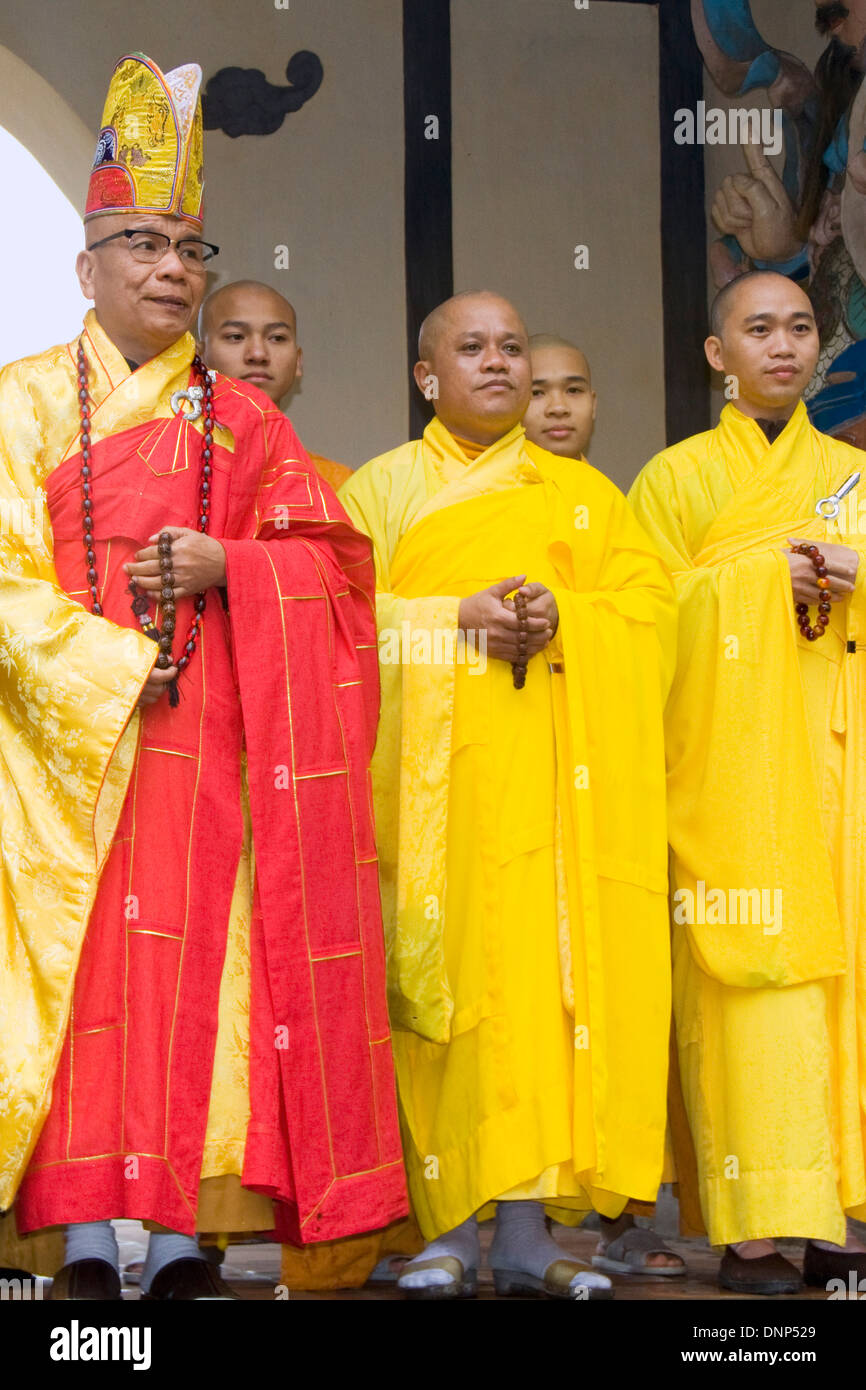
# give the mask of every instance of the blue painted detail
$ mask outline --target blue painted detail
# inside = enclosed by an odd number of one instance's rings
[[[714,41],[727,57],[740,62],[752,62],[770,47],[756,28],[748,0],[703,0],[704,15]]]
[[[740,263],[745,259],[745,255],[736,237],[730,234],[726,234],[720,239],[727,249],[735,262]]]
[[[843,115],[840,119],[835,131],[833,139],[825,151],[823,157],[823,162],[832,173],[843,173],[847,167],[848,145],[847,116]]]
[[[759,55],[752,63],[739,90],[743,94],[757,87],[768,87],[775,81],[779,74],[781,63],[779,56],[774,50],[769,49]]]
[[[830,366],[829,372],[855,372],[855,380],[826,386],[808,403],[808,412],[814,426],[825,433],[829,433],[866,414],[866,339],[852,344],[843,351]]]
[[[793,277],[800,271],[808,267],[808,249],[805,245],[802,250],[795,256],[787,261],[779,262],[755,260],[753,263],[756,269],[775,271],[780,274]]]

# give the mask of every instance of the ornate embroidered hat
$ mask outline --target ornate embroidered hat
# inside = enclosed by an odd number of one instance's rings
[[[203,187],[203,135],[202,110],[199,92],[203,73],[197,64],[186,64],[164,74],[153,61],[141,53],[121,57],[113,73],[105,105],[89,186],[85,219],[104,213],[139,212],[181,215],[201,223]]]

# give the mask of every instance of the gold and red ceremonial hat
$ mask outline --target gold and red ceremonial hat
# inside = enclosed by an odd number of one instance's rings
[[[149,57],[137,53],[124,56],[117,64],[109,86],[88,191],[85,218],[117,212],[143,212],[180,215],[201,223],[203,191],[203,129],[200,87],[203,73],[197,64],[186,64],[164,74]]]

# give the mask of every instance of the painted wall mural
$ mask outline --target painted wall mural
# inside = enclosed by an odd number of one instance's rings
[[[751,145],[744,145],[744,171],[726,178],[716,193],[711,216],[721,236],[710,249],[711,268],[717,287],[750,268],[774,268],[801,282],[813,301],[821,340],[821,354],[806,399],[815,426],[866,449],[866,85],[857,62],[858,49],[845,42],[847,32],[863,22],[866,0],[795,1],[814,8],[818,30],[829,40],[813,72],[796,56],[771,47],[757,30],[748,0],[691,0],[693,28],[706,66],[718,87],[731,98],[764,89],[772,107],[779,111],[785,155],[781,177],[767,158],[777,146],[756,124]]]

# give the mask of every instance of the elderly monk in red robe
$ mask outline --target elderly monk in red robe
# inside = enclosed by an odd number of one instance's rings
[[[120,1298],[114,1217],[154,1223],[141,1289],[154,1300],[233,1297],[198,1250],[195,1232],[260,1233],[301,1245],[383,1227],[406,1212],[383,976],[384,963],[369,782],[378,700],[371,550],[313,468],[288,422],[257,389],[206,371],[186,330],[201,302],[212,247],[202,240],[201,71],[192,64],[165,75],[143,55],[122,58],[111,81],[89,192],[78,278],[94,305],[79,339],[8,367],[0,375],[0,509],[7,511],[0,555],[0,790],[4,830],[0,899],[3,952],[0,1003],[0,1208],[15,1204],[19,1232],[66,1227],[66,1256],[52,1298]]]

